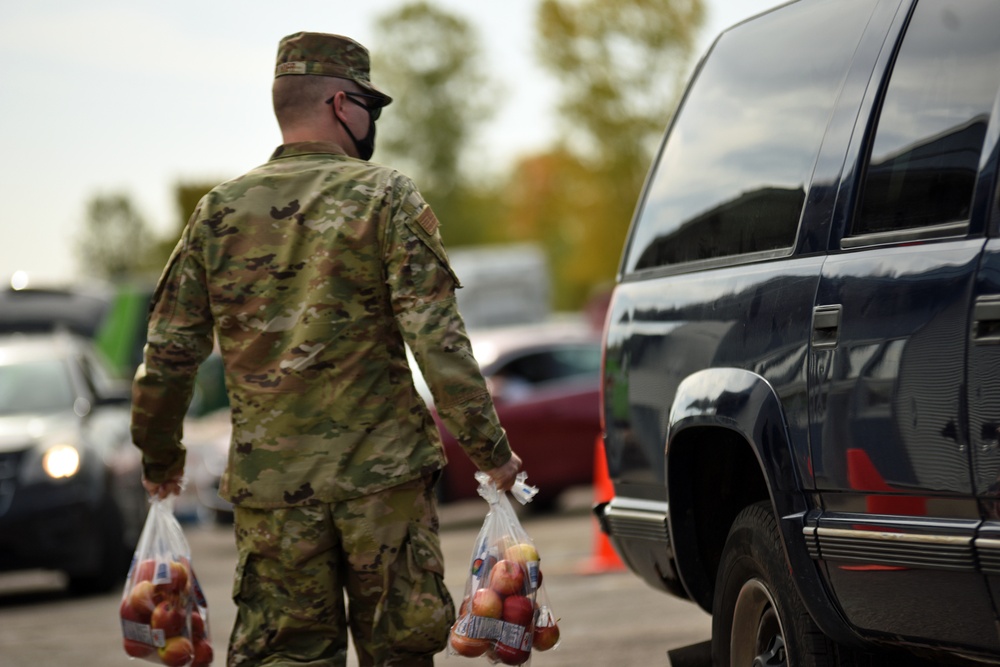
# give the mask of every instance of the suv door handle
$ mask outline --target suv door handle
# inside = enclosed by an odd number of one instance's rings
[[[977,297],[974,303],[973,318],[973,341],[977,344],[1000,344],[1000,295],[985,295]]]
[[[839,303],[834,305],[815,306],[813,314],[812,344],[814,348],[827,349],[836,347],[839,339],[839,329],[842,307]]]

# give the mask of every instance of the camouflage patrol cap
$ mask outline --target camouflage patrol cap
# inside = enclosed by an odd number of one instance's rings
[[[383,106],[391,102],[392,98],[374,87],[370,80],[370,60],[368,50],[356,41],[344,36],[331,34],[304,32],[298,32],[282,39],[279,44],[277,56],[275,76],[310,74],[341,78],[353,81],[366,91],[383,99]]]

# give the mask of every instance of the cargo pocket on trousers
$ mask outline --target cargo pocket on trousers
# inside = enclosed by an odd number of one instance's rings
[[[396,591],[400,596],[397,614],[391,611],[387,612],[390,616],[396,616],[392,620],[395,652],[403,651],[415,655],[427,655],[435,653],[445,648],[450,628],[455,619],[454,603],[444,581],[443,556],[437,535],[421,524],[411,522],[405,554],[406,564],[397,575]]]

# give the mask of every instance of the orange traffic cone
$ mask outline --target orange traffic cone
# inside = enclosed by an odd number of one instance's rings
[[[616,552],[607,536],[602,532],[595,516],[593,519],[595,539],[593,553],[589,559],[580,564],[576,571],[581,574],[597,574],[624,570],[625,566]],[[595,504],[610,501],[614,495],[614,490],[608,470],[602,438],[598,436],[595,444],[594,487]]]

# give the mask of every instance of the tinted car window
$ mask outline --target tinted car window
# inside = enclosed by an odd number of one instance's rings
[[[873,0],[832,0],[803,6],[794,5],[723,34],[704,63],[682,105],[651,181],[624,267],[627,272],[684,262],[788,248],[793,246],[806,189],[829,116],[849,66],[853,49],[844,45],[857,43],[875,4]]]
[[[915,9],[897,57],[883,103],[866,176],[863,197],[853,232],[857,234],[892,231],[968,220],[984,137],[1000,79],[1000,42],[995,38],[1000,21],[1000,4],[994,0],[922,0]]]
[[[596,377],[600,369],[600,347],[596,346],[563,347],[526,354],[506,363],[494,373],[495,376],[506,379],[516,379],[533,384],[539,384],[551,381],[590,375]]]

